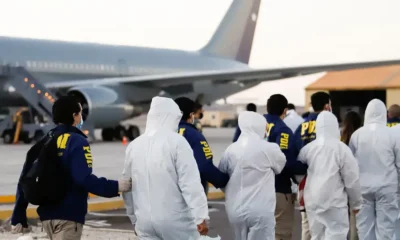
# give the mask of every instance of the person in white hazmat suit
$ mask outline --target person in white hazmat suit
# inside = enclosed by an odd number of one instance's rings
[[[129,144],[126,150],[125,164],[123,175],[131,177],[135,181],[131,192],[124,193],[123,197],[126,209],[139,239],[151,240],[155,239],[170,240],[184,239],[189,240],[199,240],[200,234],[206,235],[208,230],[205,220],[209,220],[207,201],[200,179],[199,171],[191,147],[185,138],[177,133],[178,125],[182,115],[178,106],[171,98],[153,97],[147,117],[146,129],[144,133]]]
[[[372,99],[367,106],[365,114],[364,126],[355,131],[350,140],[349,146],[358,162],[360,173],[360,179],[363,201],[363,206],[356,217],[357,226],[359,239],[376,239],[380,240],[395,239],[395,225],[398,215],[397,197],[398,187],[398,174],[400,163],[400,146],[393,135],[392,130],[386,126],[387,119],[386,108],[383,102],[377,99]]]
[[[304,120],[301,116],[300,117],[296,111],[294,104],[289,103],[288,106],[288,110],[286,114],[286,116],[283,120],[286,125],[291,129],[294,134],[296,130],[304,121]]]
[[[276,205],[275,182],[275,174],[280,174],[286,163],[286,158],[277,144],[265,141],[265,131],[267,123],[265,117],[257,113],[246,111],[239,114],[238,123],[241,130],[241,134],[237,141],[231,144],[226,150],[219,164],[219,168],[221,171],[229,174],[230,179],[225,189],[225,203],[227,215],[235,236],[235,240],[248,240],[275,239],[275,219],[274,214]]]
[[[397,218],[396,223],[395,229],[396,229],[395,233],[396,235],[396,239],[399,240],[400,238],[400,192],[399,190],[397,194],[398,200],[397,198],[398,204],[399,209]],[[395,139],[397,143],[400,143],[400,124],[397,124],[390,129],[393,134]],[[400,185],[400,182],[399,183]]]
[[[288,110],[284,119],[283,120],[286,125],[291,129],[293,133],[295,133],[297,129],[304,121],[304,119],[300,116],[298,114],[294,105],[295,104],[289,103],[288,106]],[[292,193],[295,194],[298,192],[298,188],[297,184],[292,181]],[[298,182],[301,182],[301,179],[305,176],[300,176]]]
[[[305,207],[309,221],[311,236],[312,240],[322,239],[331,240],[338,239],[345,240],[349,231],[348,202],[352,211],[357,213],[361,207],[362,201],[358,167],[357,162],[348,146],[340,141],[340,134],[338,122],[336,118],[331,112],[323,111],[318,116],[316,122],[316,139],[302,148],[297,159],[308,165],[307,180],[304,191]]]

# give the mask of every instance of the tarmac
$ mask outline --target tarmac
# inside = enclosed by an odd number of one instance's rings
[[[132,230],[132,226],[128,218],[125,213],[122,198],[105,199],[96,196],[92,196],[89,201],[89,211],[85,228],[83,239],[135,239]],[[17,183],[25,158],[25,155],[30,146],[22,143],[17,145],[0,145],[1,160],[0,179],[1,184],[0,189],[0,221],[8,219],[11,215],[15,199],[15,191]],[[93,157],[93,173],[99,176],[115,179],[120,178],[123,168],[125,150],[127,146],[119,142],[106,143],[102,142],[96,142],[91,144],[91,148]],[[214,237],[219,235],[223,239],[233,239],[232,232],[225,211],[223,198],[224,194],[220,191],[211,186],[208,198],[211,206],[210,210],[210,229],[209,236]],[[206,137],[213,152],[214,158],[213,162],[217,166],[224,151],[230,144],[235,130],[226,128],[222,129],[207,128],[202,131]],[[299,212],[296,210],[296,223],[294,226],[294,235],[293,240],[301,239],[301,231],[300,226],[301,220]],[[34,236],[40,239],[46,235],[40,229],[40,223],[35,220],[31,220],[35,231]],[[7,231],[7,226],[4,232],[0,231],[0,239],[17,239],[17,235],[10,235]],[[36,210],[35,206],[30,206],[27,213],[29,218],[33,219],[37,218]],[[140,124],[141,131],[144,131],[144,124]],[[97,131],[95,135],[99,136],[101,132]]]

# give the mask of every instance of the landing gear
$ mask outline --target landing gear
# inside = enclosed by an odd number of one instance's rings
[[[129,125],[129,126],[126,133],[129,140],[131,141],[140,136],[140,132],[139,128],[135,125]]]
[[[113,141],[114,137],[114,129],[112,128],[104,128],[102,131],[102,135],[101,133],[103,141]]]
[[[109,142],[115,140],[121,141],[125,136],[131,141],[140,136],[140,132],[139,128],[135,125],[128,125],[128,126],[127,130],[124,126],[118,125],[117,127],[113,128],[106,128],[102,129],[102,137],[103,141],[107,141]]]
[[[126,131],[124,127],[120,125],[116,127],[115,126],[114,133],[114,138],[117,140],[121,141],[126,134]]]

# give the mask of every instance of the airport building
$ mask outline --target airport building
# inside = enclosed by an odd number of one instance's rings
[[[394,65],[392,66],[388,66],[371,68],[332,72],[328,73],[316,81],[306,87],[305,100],[306,110],[310,105],[310,99],[312,94],[319,91],[325,91],[330,93],[332,100],[332,106],[334,114],[341,120],[349,109],[359,112],[362,116],[369,101],[375,98],[382,100],[388,107],[393,104],[400,104],[400,65]]]

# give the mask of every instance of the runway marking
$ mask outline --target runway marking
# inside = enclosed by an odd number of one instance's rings
[[[106,217],[127,217],[127,214],[110,213],[105,213],[95,212],[89,212],[88,214],[93,216]]]
[[[107,220],[97,220],[99,221],[91,220],[87,220],[89,221],[85,221],[85,225],[87,225],[89,227],[107,227],[112,226],[111,224],[107,223]]]
[[[225,205],[225,202],[219,201],[208,201],[208,204],[221,205]]]
[[[218,212],[221,210],[214,208],[212,208],[208,210],[210,212],[208,213],[214,212]]]

